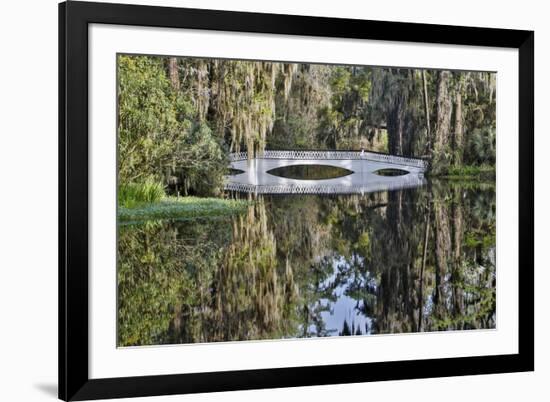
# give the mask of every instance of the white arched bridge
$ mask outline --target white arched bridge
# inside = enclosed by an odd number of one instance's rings
[[[417,158],[413,158],[363,151],[343,151],[321,150],[310,151],[294,150],[268,150],[249,160],[247,152],[230,153],[230,167],[242,173],[225,177],[225,190],[262,194],[330,194],[365,193],[388,190],[393,190],[420,186],[425,184],[424,173],[427,166],[424,160]],[[304,180],[281,177],[269,173],[272,169],[297,165],[322,165],[343,168],[348,170],[352,173],[342,177],[318,180]],[[397,169],[408,173],[397,176],[385,176],[376,173],[388,169]]]

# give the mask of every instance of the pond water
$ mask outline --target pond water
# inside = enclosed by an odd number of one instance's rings
[[[494,328],[496,315],[495,220],[495,183],[431,182],[421,187],[354,195],[258,195],[245,212],[229,217],[180,221],[157,221],[119,227],[118,272],[118,346],[357,335]]]
[[[404,170],[396,169],[381,169],[374,172],[375,174],[383,176],[401,176],[409,174],[409,172]]]
[[[354,173],[353,171],[341,167],[325,165],[292,165],[290,166],[284,166],[269,170],[266,172],[269,174],[280,177],[301,180],[324,180],[347,176]]]

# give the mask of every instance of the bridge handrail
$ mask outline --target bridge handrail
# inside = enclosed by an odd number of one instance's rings
[[[348,194],[367,193],[373,191],[372,186],[364,185],[298,185],[289,184],[285,185],[276,184],[270,185],[257,185],[245,183],[227,183],[223,186],[225,190],[249,193],[262,194]],[[424,179],[419,176],[413,179],[405,180],[394,184],[390,182],[385,184],[381,183],[378,184],[375,191],[379,191],[397,189],[402,189],[410,187],[416,187],[425,183]]]
[[[418,167],[423,168],[427,168],[427,163],[422,159],[376,153],[365,151],[324,151],[280,150],[265,150],[262,154],[256,155],[256,158],[267,159],[301,159],[305,160],[310,159],[338,160],[363,159]],[[229,159],[232,162],[248,159],[248,152],[229,153]]]

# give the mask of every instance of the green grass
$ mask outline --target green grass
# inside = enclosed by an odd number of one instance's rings
[[[118,205],[127,208],[134,208],[144,204],[148,204],[160,202],[165,195],[163,184],[150,180],[146,181],[141,183],[132,183],[120,184],[118,190]]]
[[[465,166],[461,166],[455,167],[453,166],[449,167],[447,173],[439,177],[442,177],[450,179],[489,179],[494,180],[495,176],[495,165],[482,165],[478,166],[470,165]]]
[[[228,215],[244,211],[250,202],[243,200],[230,200],[215,198],[183,197],[166,197],[151,203],[142,203],[129,208],[119,204],[118,217],[120,222],[134,222],[150,220],[171,219],[188,219]]]

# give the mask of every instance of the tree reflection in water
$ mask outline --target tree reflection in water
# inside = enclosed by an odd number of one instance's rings
[[[433,182],[429,186],[399,191],[347,196],[275,196],[258,198],[245,214],[215,219],[172,222],[162,221],[119,227],[118,260],[118,342],[119,346],[325,336],[494,328],[496,315],[495,226],[495,188],[492,184]]]

